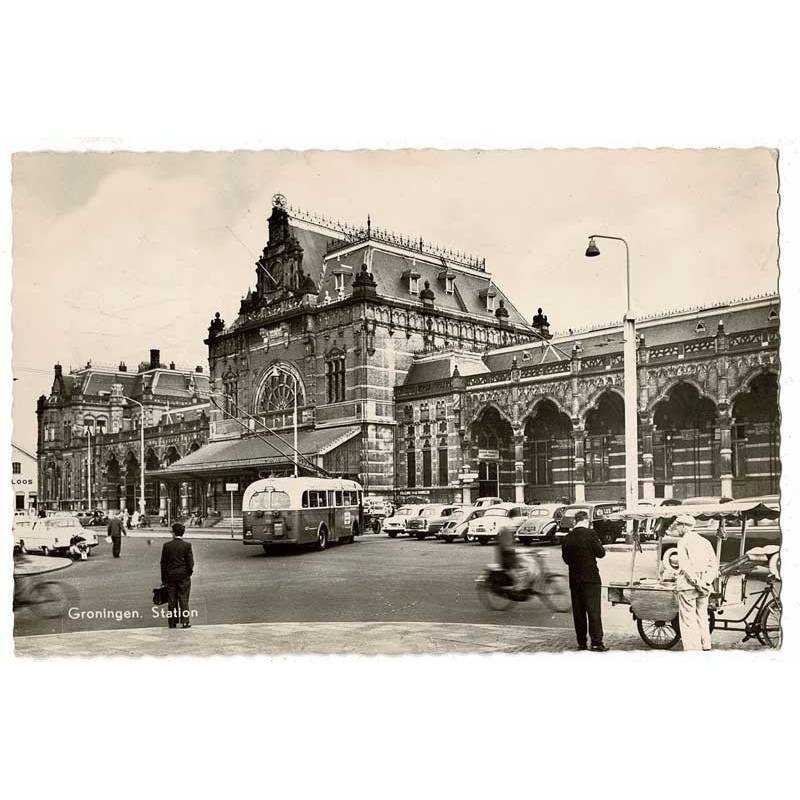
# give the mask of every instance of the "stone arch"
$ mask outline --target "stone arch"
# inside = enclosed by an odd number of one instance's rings
[[[294,381],[296,381],[298,396],[298,407],[306,405],[306,388],[301,374],[295,365],[287,361],[276,361],[263,368],[257,378],[257,388],[254,394],[254,406],[253,413],[264,413],[263,405],[270,396],[276,397],[278,392],[283,399],[294,391]],[[344,355],[344,351],[336,346],[324,355],[326,359]],[[277,369],[278,375],[274,375]],[[283,387],[288,387],[284,391]]]
[[[521,417],[524,424],[525,418],[535,415],[537,407],[544,402],[549,402],[553,404],[559,412],[564,414],[571,419],[570,411],[564,405],[560,398],[551,392],[546,392],[541,394],[535,395],[532,401],[528,405]]]
[[[561,496],[572,496],[574,483],[574,466],[571,417],[554,398],[541,395],[532,405],[523,419],[524,440],[523,445],[523,473],[525,501],[529,502],[554,499]]]
[[[164,467],[167,467],[179,460],[182,456],[178,449],[175,445],[169,445],[164,452],[163,459]]]
[[[493,402],[483,406],[468,427],[471,448],[478,474],[478,496],[499,496],[507,500],[514,500],[515,458],[514,430],[511,422]]]
[[[738,388],[730,393],[729,398],[731,408],[736,400],[740,395],[751,392],[752,383],[761,377],[767,375],[773,375],[777,383],[779,380],[779,370],[775,365],[769,364],[759,364],[748,371],[745,375],[742,380],[738,381]]]
[[[193,453],[200,449],[201,445],[196,439],[191,442],[187,451],[187,455]]]
[[[487,400],[480,402],[471,415],[471,419],[467,424],[467,429],[478,421],[485,413],[488,409],[493,408],[499,415],[502,419],[506,421],[513,430],[514,424],[512,419],[500,406],[495,400]]]
[[[648,416],[652,416],[657,405],[664,402],[676,387],[682,383],[690,385],[695,389],[700,397],[706,399],[715,405],[717,401],[716,398],[709,394],[704,386],[696,379],[689,376],[680,376],[668,381],[663,387],[652,396],[647,405],[646,412]]]
[[[587,418],[590,412],[597,410],[603,397],[609,393],[616,395],[624,404],[624,394],[622,389],[618,386],[610,384],[606,384],[599,387],[588,396],[579,415],[579,420],[582,427],[586,427]]]
[[[719,466],[720,462],[719,441],[716,431],[718,426],[719,410],[716,403],[693,380],[680,380],[672,383],[669,389],[653,407],[653,466],[656,491],[660,494],[660,486],[670,486],[674,497],[681,498],[696,496],[717,495],[720,490]]]

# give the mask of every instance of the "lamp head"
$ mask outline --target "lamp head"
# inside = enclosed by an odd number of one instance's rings
[[[595,257],[600,255],[600,251],[595,242],[595,238],[590,238],[588,246],[585,253],[585,257]]]

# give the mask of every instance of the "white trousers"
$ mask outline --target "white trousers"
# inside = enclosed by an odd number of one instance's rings
[[[679,620],[682,644],[684,650],[711,650],[711,638],[708,613],[709,595],[702,596],[694,589],[678,591],[679,615]]]

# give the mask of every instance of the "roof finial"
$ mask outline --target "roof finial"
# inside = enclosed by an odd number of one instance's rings
[[[367,233],[369,239],[371,232],[371,218],[369,214],[368,213],[367,224]]]

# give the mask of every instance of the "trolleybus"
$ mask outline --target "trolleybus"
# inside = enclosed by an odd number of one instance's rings
[[[314,545],[322,551],[332,542],[352,543],[363,528],[363,489],[356,481],[333,478],[303,477],[279,477],[258,480],[246,487],[243,497],[243,541],[245,545],[261,545],[266,552],[274,544]]]

